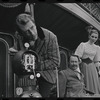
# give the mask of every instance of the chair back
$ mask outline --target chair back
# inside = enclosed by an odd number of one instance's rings
[[[60,65],[60,70],[64,70],[68,68],[68,64],[70,55],[71,55],[71,51],[66,48],[59,46],[60,54],[60,62],[61,60]]]

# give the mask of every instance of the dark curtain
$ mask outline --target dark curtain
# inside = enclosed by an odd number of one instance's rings
[[[45,3],[41,4],[36,4],[35,7],[35,19],[38,25],[39,24],[41,26],[46,28],[50,30],[56,34],[58,38],[59,45],[67,48],[71,50],[74,50],[80,42],[85,41],[87,41],[88,37],[88,35],[85,29],[85,28],[87,25],[87,23],[82,20],[68,11],[65,10],[61,8],[54,4],[50,4]]]
[[[25,7],[26,3],[22,3],[22,4],[16,7],[10,7],[12,8],[0,6],[0,32],[6,32],[12,34],[14,34],[15,30],[15,24],[16,16],[21,13],[24,12]]]
[[[37,24],[41,26],[50,30],[56,34],[58,38],[59,45],[69,49],[72,50],[74,50],[81,41],[87,41],[88,37],[87,33],[85,29],[85,28],[87,25],[88,24],[73,14],[68,11],[65,10],[61,8],[56,5],[51,3],[52,4],[44,3],[36,3],[35,6],[35,19]],[[11,34],[14,34],[15,30],[15,22],[16,16],[20,13],[24,12],[25,7],[26,3],[22,3],[20,6],[13,8],[5,8],[1,6],[0,7],[0,13],[1,11],[0,18],[0,31],[5,32],[7,32]]]
[[[7,90],[6,83],[6,70],[7,72],[6,68],[7,70],[6,65],[6,59],[5,61],[6,57],[6,48],[4,44],[0,41],[0,48],[3,48],[1,49],[0,50],[0,80],[1,78],[0,83],[0,97],[6,97],[6,88]]]

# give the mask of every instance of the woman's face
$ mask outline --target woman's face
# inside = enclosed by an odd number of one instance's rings
[[[96,42],[98,38],[98,34],[97,33],[93,33],[89,36],[89,40],[94,43]]]

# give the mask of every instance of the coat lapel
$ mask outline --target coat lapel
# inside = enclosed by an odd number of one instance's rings
[[[44,44],[45,40],[44,38],[45,38],[44,32],[43,31],[41,27],[37,26],[36,25],[38,36],[38,38],[36,42],[36,47],[35,45],[36,48],[35,49],[38,54],[39,54]]]
[[[83,78],[83,74],[78,72],[75,73],[79,80],[82,80]],[[78,77],[78,75],[79,75],[79,76]]]
[[[83,76],[82,72],[81,74],[80,72],[80,79],[76,71],[74,71],[71,69],[70,68],[71,74],[72,72],[75,76],[76,77],[80,80],[82,80]]]
[[[80,80],[79,76],[78,76],[77,72],[73,71],[73,72],[78,79]]]
[[[36,42],[36,48],[35,49],[38,54],[39,54],[42,49],[42,48],[44,45],[44,40],[41,40],[39,37]]]

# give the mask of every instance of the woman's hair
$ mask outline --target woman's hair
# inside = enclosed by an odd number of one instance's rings
[[[87,26],[86,29],[88,33],[89,37],[92,33],[98,34],[99,37],[99,35],[98,30],[92,26]]]

